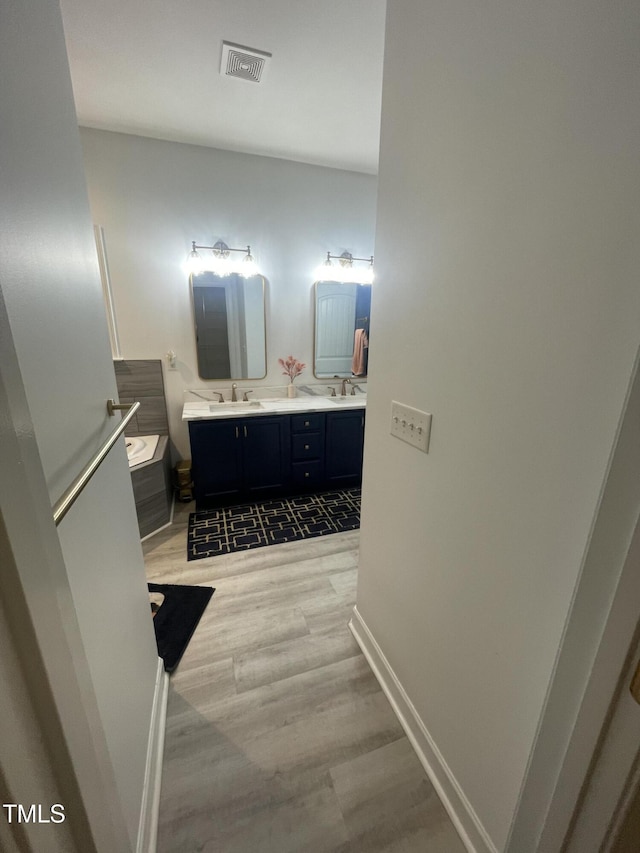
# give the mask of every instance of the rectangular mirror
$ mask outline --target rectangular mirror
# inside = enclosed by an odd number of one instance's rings
[[[199,378],[214,380],[258,379],[266,377],[265,279],[259,275],[246,278],[235,273],[223,276],[209,272],[191,276],[191,286]]]
[[[354,375],[366,377],[368,368],[368,344],[371,297],[371,285],[350,282],[318,281],[314,284],[315,294],[314,355],[314,375],[319,378],[350,377]]]

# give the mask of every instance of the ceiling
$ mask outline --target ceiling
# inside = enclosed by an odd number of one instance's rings
[[[79,124],[85,126],[377,174],[385,12],[385,0],[60,0]],[[273,54],[263,81],[256,83],[220,76],[220,65],[223,40]]]

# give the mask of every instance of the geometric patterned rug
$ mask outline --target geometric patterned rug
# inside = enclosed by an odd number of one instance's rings
[[[201,511],[190,514],[188,527],[187,560],[193,560],[225,554],[232,552],[342,532],[359,528],[361,488],[351,488],[315,494],[265,500],[261,502]]]

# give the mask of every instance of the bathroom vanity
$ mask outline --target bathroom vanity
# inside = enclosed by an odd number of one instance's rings
[[[361,482],[366,400],[363,396],[329,398],[315,397],[255,401],[237,404],[200,403],[184,404],[183,419],[188,421],[192,456],[192,475],[198,508],[219,504],[261,499],[265,497],[331,489],[357,485]]]

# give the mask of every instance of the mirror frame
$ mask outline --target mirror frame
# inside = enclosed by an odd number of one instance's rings
[[[242,381],[255,381],[265,379],[268,371],[267,360],[267,283],[266,279],[262,274],[257,273],[249,279],[257,278],[261,279],[262,291],[263,317],[264,352],[264,373],[259,376],[255,376],[239,377],[235,376],[221,377],[202,377],[198,349],[196,317],[194,291],[194,278],[197,279],[201,275],[210,274],[222,280],[231,276],[219,276],[214,272],[209,270],[205,270],[200,274],[195,276],[192,272],[189,276],[192,326],[194,337],[196,365],[198,377],[204,381],[211,382]],[[235,275],[244,280],[238,273],[233,273],[229,275]]]

